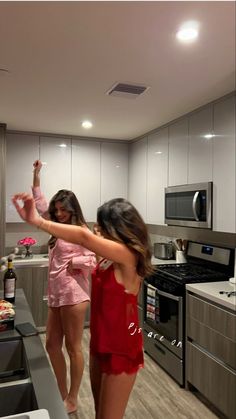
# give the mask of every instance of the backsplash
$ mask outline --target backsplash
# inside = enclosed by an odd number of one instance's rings
[[[198,229],[195,230],[190,228],[186,230],[180,228],[168,230],[168,227],[162,226],[156,226],[148,225],[148,229],[152,248],[155,242],[162,242],[166,243],[170,241],[174,241],[175,238],[179,238],[191,240],[202,243],[214,244],[219,246],[235,248],[235,262],[234,275],[236,275],[236,234],[221,233],[207,232],[207,237],[204,233],[201,234],[202,230]],[[48,234],[37,229],[25,223],[6,223],[6,254],[14,249],[17,245],[18,240],[26,236],[30,236],[37,240],[37,244],[33,248],[33,253],[47,253],[47,244],[49,236]],[[170,231],[171,235],[157,234],[156,231],[165,232],[165,228],[167,233]],[[89,223],[89,227],[92,231],[93,223]],[[172,236],[173,232],[175,232],[176,236]]]
[[[36,228],[25,223],[6,223],[6,233],[5,242],[6,254],[10,253],[16,246],[18,247],[21,254],[21,247],[17,245],[17,241],[27,236],[34,238],[38,242],[32,248],[33,253],[37,254],[42,253],[47,253],[48,249],[47,248],[47,243],[49,238],[49,234],[39,230]],[[94,223],[88,223],[90,229],[92,230]],[[22,249],[23,251],[23,246]]]

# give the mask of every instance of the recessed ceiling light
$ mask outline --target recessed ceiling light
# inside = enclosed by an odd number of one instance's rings
[[[93,125],[90,121],[87,120],[82,122],[82,127],[86,129],[90,129]]]
[[[204,134],[204,138],[209,139],[213,138],[215,135],[210,133],[205,135]]]
[[[182,25],[176,35],[177,39],[183,42],[190,42],[196,40],[198,36],[198,26],[197,22],[189,21]]]
[[[64,148],[68,147],[67,146],[65,143],[61,143],[59,146],[59,147]]]

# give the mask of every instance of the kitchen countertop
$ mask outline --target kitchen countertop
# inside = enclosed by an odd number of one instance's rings
[[[160,259],[156,258],[153,256],[152,255],[151,261],[152,265],[156,265],[171,264],[175,264],[178,262],[174,259]]]
[[[65,410],[64,405],[59,392],[56,381],[50,366],[43,346],[40,337],[38,336],[31,336],[23,338],[24,346],[29,367],[30,374],[34,389],[39,409],[44,409],[48,410],[51,419],[68,419],[68,416]],[[15,325],[20,323],[29,322],[35,325],[28,305],[24,293],[22,289],[17,289],[16,292],[15,313],[16,311]],[[3,332],[0,332],[0,341],[2,342],[10,339],[19,338],[19,333],[14,329]]]
[[[219,304],[236,312],[236,297],[234,296],[229,297],[224,294],[219,294],[219,291],[236,291],[236,284],[232,284],[228,281],[224,281],[222,282],[216,282],[192,284],[187,284],[186,287],[187,291],[190,291],[211,301]]]
[[[48,254],[33,254],[33,257],[31,258],[22,258],[22,257],[18,255],[14,258],[13,263],[13,264],[15,268],[31,267],[47,267],[49,263],[49,261]]]
[[[47,267],[49,263],[49,259],[47,254],[34,254],[32,258],[21,258],[21,256],[17,255],[14,259],[13,263],[16,268],[25,267],[29,266],[30,267]],[[176,264],[177,263],[175,259],[169,259],[165,260],[156,258],[153,256],[151,260],[152,265],[174,264]]]

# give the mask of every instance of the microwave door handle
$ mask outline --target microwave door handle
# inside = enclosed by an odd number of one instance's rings
[[[192,208],[195,220],[198,221],[199,221],[198,214],[197,216],[197,211],[196,206],[197,208],[197,202],[199,195],[200,192],[198,191],[196,191],[193,198],[192,204]]]

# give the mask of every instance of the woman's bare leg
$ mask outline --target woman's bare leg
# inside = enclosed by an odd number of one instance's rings
[[[131,374],[122,373],[117,375],[109,374],[102,374],[101,391],[100,390],[99,410],[97,419],[122,419],[125,413],[125,411],[131,391],[133,387],[136,377],[137,373]]]
[[[84,361],[81,344],[82,344],[82,337],[84,326],[85,313],[89,303],[86,301],[79,304],[69,306],[65,306],[61,307],[61,318],[65,339],[65,343],[66,347],[70,360],[70,388],[67,396],[64,402],[68,413],[70,413],[77,410],[77,399],[84,368]]]
[[[102,376],[100,368],[99,362],[96,357],[90,354],[89,368],[90,372],[90,380],[92,392],[94,400],[95,411],[96,413],[96,418],[98,418],[99,404],[101,386],[101,382]]]
[[[62,351],[63,337],[63,332],[60,313],[60,308],[54,308],[48,307],[48,315],[46,333],[46,349],[49,355],[50,359],[57,381],[60,392],[63,400],[66,398],[68,393],[66,381],[66,365],[64,356]]]

